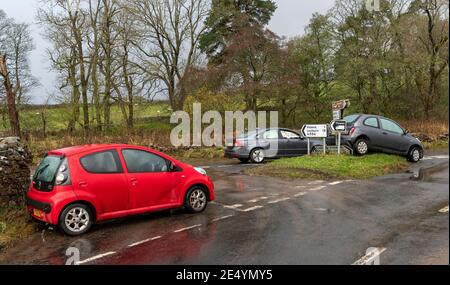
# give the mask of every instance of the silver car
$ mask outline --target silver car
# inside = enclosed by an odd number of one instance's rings
[[[238,159],[242,162],[246,162],[250,161],[254,163],[262,163],[268,158],[292,157],[305,155],[308,151],[308,145],[307,140],[303,138],[296,132],[292,130],[283,128],[270,128],[268,129],[261,129],[245,133],[237,137],[233,143],[225,149],[225,157]],[[310,140],[310,151],[315,152],[319,151],[321,142],[314,140]]]

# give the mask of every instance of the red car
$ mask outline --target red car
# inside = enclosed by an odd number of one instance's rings
[[[199,213],[205,210],[208,202],[214,200],[214,186],[210,178],[204,170],[178,161],[164,154],[148,148],[128,145],[87,145],[67,148],[48,152],[38,167],[33,177],[27,196],[27,209],[35,219],[54,225],[58,225],[67,235],[79,235],[88,231],[94,223],[110,219],[168,209],[184,207],[190,212]]]

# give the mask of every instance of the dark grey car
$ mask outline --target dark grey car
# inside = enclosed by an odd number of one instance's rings
[[[237,137],[233,144],[225,149],[225,157],[238,159],[242,162],[252,161],[254,163],[262,163],[265,159],[269,158],[290,157],[299,156],[307,154],[307,140],[303,138],[296,132],[290,129],[278,128],[272,128],[268,129],[261,129],[249,132]],[[316,151],[320,145],[320,141],[311,140],[310,145],[312,152]]]
[[[424,152],[423,146],[419,139],[412,136],[403,128],[399,124],[392,120],[381,116],[364,114],[355,114],[344,117],[344,119],[347,123],[347,133],[342,136],[341,142],[351,147],[356,155],[365,155],[370,151],[391,153],[406,156],[409,161],[416,162],[423,158]]]

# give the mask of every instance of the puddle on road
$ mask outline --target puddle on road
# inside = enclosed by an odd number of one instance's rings
[[[439,164],[429,167],[425,168],[421,168],[415,173],[411,176],[411,180],[417,181],[428,182],[440,182],[441,180],[448,181],[448,173],[449,163],[447,162],[448,163],[443,163]]]

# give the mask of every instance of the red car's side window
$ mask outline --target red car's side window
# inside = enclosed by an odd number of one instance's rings
[[[169,172],[169,162],[162,157],[147,151],[134,149],[123,149],[122,152],[127,169],[129,173],[146,173]]]
[[[121,164],[120,159],[116,150],[110,150],[106,151],[99,152],[85,156],[80,159],[80,163],[84,170],[90,173],[97,174],[106,174],[123,173],[123,169]]]

